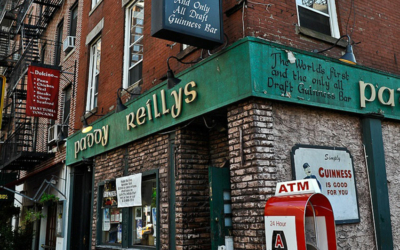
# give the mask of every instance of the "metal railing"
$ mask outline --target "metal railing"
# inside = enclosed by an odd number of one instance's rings
[[[8,136],[8,137],[1,146],[1,165],[4,167],[15,161],[19,159],[20,163],[26,161],[27,165],[28,164],[34,163],[34,157],[31,157],[36,153],[48,153],[47,139],[48,137],[48,129],[50,126],[50,124],[42,124],[27,123],[23,124],[20,124],[16,127],[15,132]]]

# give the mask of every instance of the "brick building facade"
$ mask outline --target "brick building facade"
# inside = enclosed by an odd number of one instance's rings
[[[67,211],[62,249],[218,249],[223,245],[228,249],[271,249],[271,241],[267,238],[264,211],[267,200],[274,195],[277,183],[303,178],[304,163],[310,163],[313,175],[322,183],[322,192],[332,199],[336,219],[337,249],[396,249],[400,239],[395,227],[398,221],[395,184],[398,178],[396,158],[400,112],[398,100],[397,29],[396,3],[381,4],[356,0],[350,1],[222,1],[224,44],[211,50],[204,49],[151,37],[153,0],[80,1],[79,5],[77,45],[74,54],[61,56],[66,68],[77,59],[77,82],[73,86],[76,91],[71,106],[70,128],[66,146],[55,159],[63,160],[66,152],[66,167],[69,177]],[[346,168],[337,158],[325,155],[346,152],[350,159],[349,178],[325,177],[322,169]],[[75,3],[67,2],[49,27],[47,36],[53,35],[63,16],[65,28],[69,8]],[[339,62],[348,45],[353,45],[357,65]],[[208,1],[170,1],[176,8],[200,6]],[[166,82],[169,66],[182,82],[170,88]],[[91,131],[73,133],[72,128],[81,128],[85,121],[94,127]],[[325,153],[302,159],[313,150]],[[334,192],[344,190],[351,193],[341,196]],[[332,188],[336,184],[346,185],[346,189]],[[121,96],[125,109],[115,100]],[[128,196],[119,197],[126,188]],[[330,50],[314,53],[333,46]],[[303,162],[297,163],[298,156]]]
[[[148,244],[156,249],[217,249],[220,244],[230,249],[270,249],[265,235],[264,212],[265,202],[274,195],[277,182],[293,180],[295,169],[293,151],[298,145],[313,148],[345,148],[351,156],[354,176],[350,181],[355,186],[356,216],[350,220],[342,220],[336,225],[338,249],[362,249],[377,244],[378,249],[391,249],[398,240],[395,232],[396,216],[387,212],[396,210],[392,197],[396,195],[391,183],[396,181],[393,161],[398,115],[396,111],[385,109],[389,104],[394,86],[376,82],[376,93],[382,88],[379,101],[361,81],[372,82],[376,79],[390,78],[394,83],[398,81],[395,35],[375,37],[389,30],[394,34],[396,19],[393,15],[394,6],[377,7],[358,1],[328,1],[310,5],[304,2],[223,1],[225,44],[211,51],[193,47],[151,37],[151,1],[93,2],[84,2],[82,35],[87,41],[81,43],[80,71],[77,95],[77,116],[74,127],[79,127],[84,118],[98,131],[88,135],[78,133],[69,138],[67,164],[76,169],[83,165],[93,167],[93,204],[91,218],[91,249],[138,248]],[[137,211],[148,212],[144,200],[141,208],[136,206],[121,208],[106,205],[104,189],[122,177],[156,173],[157,206],[154,208],[158,217],[137,219]],[[126,84],[127,70],[124,62],[138,51],[127,52],[130,31],[138,27],[131,23],[129,18],[140,19],[141,37],[132,43],[140,45],[141,73],[138,81]],[[228,220],[220,223],[215,210],[216,189],[211,178],[214,168],[229,168],[228,175],[220,175],[221,184],[228,180],[229,197],[225,204],[230,204],[231,213],[222,218],[231,218],[231,227]],[[98,78],[97,105],[88,109],[92,55],[91,46],[101,40],[101,55]],[[316,18],[308,10],[321,8],[316,5],[324,5],[330,18],[328,31],[307,22],[307,17]],[[350,37],[357,60],[357,67],[338,63],[337,58],[341,57]],[[165,83],[167,67],[166,59],[175,55],[179,60],[169,59],[169,65],[182,81],[178,86],[169,90]],[[369,142],[376,132],[368,132],[369,125],[382,127],[381,142],[369,148]],[[102,213],[122,214],[124,219],[108,226],[108,219],[102,218]],[[115,101],[121,87],[123,100],[129,109],[115,113],[117,105]],[[152,225],[151,236],[138,234],[138,222]],[[101,146],[91,140],[97,136],[105,136],[106,128],[109,141]],[[327,48],[338,41],[337,46],[321,54],[310,52]],[[140,89],[141,95],[132,101],[129,92]],[[130,10],[140,6],[142,14],[130,16]],[[179,61],[199,61],[193,67]],[[180,111],[177,101],[181,92],[183,98]],[[373,221],[378,214],[389,220]],[[386,192],[383,196],[375,195],[373,191]],[[377,160],[384,164],[385,168],[377,167]],[[374,171],[387,174],[373,176]],[[117,229],[121,234],[112,238]],[[360,92],[364,85],[368,93]],[[292,54],[296,62],[289,61]],[[135,68],[138,64],[133,63],[129,67]],[[340,35],[350,35],[339,40]],[[393,47],[384,46],[385,41]],[[377,114],[370,118],[369,113]],[[389,181],[386,187],[386,175]]]

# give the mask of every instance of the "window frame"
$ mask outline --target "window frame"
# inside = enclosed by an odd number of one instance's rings
[[[141,0],[135,0],[130,3],[130,4],[126,6],[125,11],[125,32],[124,51],[124,55],[123,78],[123,82],[122,86],[126,89],[132,86],[135,86],[144,78],[142,77],[137,81],[131,84],[130,85],[129,78],[129,71],[135,67],[136,67],[141,63],[143,63],[143,49],[144,45],[143,42],[144,38],[144,34],[138,39],[132,43],[130,43],[130,32],[131,22],[132,18],[131,13],[132,8]],[[137,62],[132,66],[130,66],[130,48],[135,45],[140,44],[141,41],[142,51],[142,59]],[[143,28],[142,28],[144,31],[144,16],[143,19]]]
[[[79,15],[78,8],[78,2],[77,2],[71,6],[70,10],[70,14],[69,18],[70,18],[69,32],[69,36],[73,36],[76,37],[76,35],[78,28],[78,19]],[[73,30],[72,31],[73,25],[73,14],[75,10],[76,12],[76,24],[74,34],[72,34]]]
[[[95,9],[95,7],[103,0],[92,0],[92,2],[91,9]]]
[[[63,37],[64,33],[63,28],[64,24],[64,20],[61,20],[57,26],[56,31],[56,47],[54,57],[54,64],[55,66],[59,66],[61,62],[61,59],[63,47]],[[61,37],[60,35],[61,33]]]
[[[102,221],[103,211],[102,207],[103,197],[102,193],[104,189],[105,184],[112,181],[116,181],[116,179],[112,179],[108,180],[100,181],[97,186],[97,207],[96,240],[96,247],[111,246],[117,247],[118,249],[127,248],[142,249],[151,250],[159,250],[160,248],[160,195],[160,190],[159,169],[155,169],[151,170],[142,172],[142,180],[149,178],[154,175],[156,183],[156,196],[157,194],[156,203],[156,222],[157,220],[156,229],[156,246],[133,245],[133,239],[132,235],[133,231],[132,216],[132,210],[136,207],[120,208],[123,216],[122,229],[122,244],[102,243]],[[128,175],[137,174],[135,173],[131,173]],[[125,238],[128,241],[124,241]]]
[[[335,2],[334,0],[327,0],[328,14],[321,12],[309,7],[302,4],[302,0],[296,0],[296,6],[297,12],[298,24],[301,28],[300,19],[299,6],[308,10],[324,16],[329,18],[329,21],[331,34],[330,36],[335,38],[339,38],[340,36],[338,21]],[[309,28],[307,28],[317,32],[319,32]]]
[[[91,111],[92,110],[97,107],[97,105],[99,81],[97,83],[95,82],[96,76],[99,76],[101,71],[101,36],[91,43],[89,57],[90,57],[89,64],[89,76],[87,88],[86,107],[86,113]],[[96,74],[96,67],[97,51],[99,51],[95,48],[97,47],[100,42],[100,52],[99,67],[98,74]]]

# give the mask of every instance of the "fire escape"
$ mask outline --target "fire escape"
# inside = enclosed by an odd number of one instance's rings
[[[0,24],[1,28],[0,39],[0,74],[7,76],[7,84],[6,95],[4,100],[3,119],[1,131],[1,147],[0,170],[30,170],[36,165],[54,156],[54,153],[49,153],[49,149],[47,143],[47,132],[50,124],[47,122],[41,122],[41,118],[26,117],[27,77],[27,72],[29,65],[41,62],[42,64],[41,55],[45,38],[41,38],[43,34],[56,11],[61,5],[63,0],[0,0]]]

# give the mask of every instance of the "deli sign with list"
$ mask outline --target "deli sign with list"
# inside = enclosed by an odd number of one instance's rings
[[[56,69],[34,66],[30,65],[28,69],[27,99],[26,104],[26,115],[29,116],[42,117],[57,120],[59,85],[60,79],[60,71]]]
[[[154,0],[152,3],[152,19],[151,36],[168,40],[186,44],[202,48],[211,49],[222,44],[224,39],[223,38],[222,5],[222,0]]]

